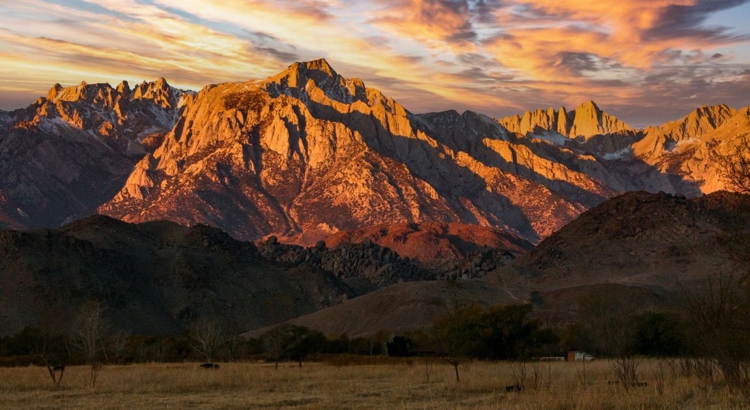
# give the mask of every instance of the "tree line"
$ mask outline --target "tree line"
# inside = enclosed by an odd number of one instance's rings
[[[542,322],[543,315],[530,304],[481,307],[476,305],[460,306],[456,304],[448,315],[436,321],[431,328],[398,335],[382,331],[369,338],[350,338],[346,335],[331,336],[302,326],[287,324],[277,325],[255,339],[228,334],[219,321],[206,318],[195,321],[187,332],[180,336],[144,336],[115,332],[106,324],[104,307],[95,302],[84,304],[67,330],[54,332],[51,327],[27,327],[18,334],[0,339],[0,365],[11,366],[39,365],[47,369],[54,384],[60,385],[65,366],[86,364],[90,369],[90,385],[95,386],[97,373],[103,364],[125,364],[145,362],[220,362],[264,360],[278,367],[280,362],[291,361],[302,367],[303,362],[339,355],[433,356],[452,366],[456,379],[460,381],[459,365],[470,360],[506,361],[526,361],[551,356],[564,356],[568,350],[583,351],[610,362],[615,376],[626,387],[638,385],[637,370],[643,357],[680,358],[683,366],[710,383],[721,383],[750,395],[750,349],[746,349],[746,341],[750,339],[750,284],[747,275],[722,274],[708,275],[701,286],[682,290],[683,303],[672,311],[643,311],[641,299],[631,293],[593,293],[580,298],[578,311],[566,321],[554,320]],[[458,282],[447,286],[461,286]]]

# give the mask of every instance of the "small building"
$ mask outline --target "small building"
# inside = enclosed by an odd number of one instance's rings
[[[568,351],[566,361],[570,362],[583,361],[590,361],[595,359],[595,357],[587,353],[578,351]]]

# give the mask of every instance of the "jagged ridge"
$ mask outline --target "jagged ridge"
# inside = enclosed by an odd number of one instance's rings
[[[539,184],[479,161],[458,147],[451,147],[439,125],[409,113],[404,107],[357,80],[344,80],[324,60],[295,64],[280,75],[265,80],[205,87],[187,107],[177,124],[153,155],[143,158],[116,199],[100,208],[103,213],[133,221],[167,218],[188,224],[201,222],[223,227],[239,237],[252,239],[273,233],[309,244],[338,230],[401,222],[452,221],[503,227],[532,240],[545,236],[584,209]],[[485,127],[475,131],[477,141],[502,139],[505,132],[489,118],[478,116],[472,121]]]
[[[161,135],[172,128],[179,114],[179,107],[191,94],[170,87],[163,78],[155,82],[145,82],[131,90],[125,81],[115,89],[108,84],[82,84],[65,88],[57,84],[49,90],[47,97],[41,97],[27,108],[0,114],[0,223],[10,226],[21,227],[55,226],[90,214],[103,202],[111,198],[121,187],[134,165],[149,149],[139,143],[148,136]]]

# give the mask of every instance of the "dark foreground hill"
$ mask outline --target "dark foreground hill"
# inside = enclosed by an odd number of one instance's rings
[[[676,307],[686,291],[699,290],[706,286],[707,276],[734,272],[740,274],[746,270],[750,247],[747,239],[750,234],[750,196],[722,191],[692,199],[677,195],[636,192],[622,195],[588,211],[540,244],[536,248],[487,276],[486,280],[512,287],[520,293],[524,290],[541,309],[550,312],[574,311],[580,298],[593,293],[610,296],[627,295],[638,301],[641,309]]]
[[[456,305],[462,306],[477,304],[486,307],[492,305],[525,303],[524,299],[515,297],[511,290],[497,284],[492,284],[479,280],[462,280],[455,284],[444,281],[433,281],[404,283],[388,287],[311,314],[289,321],[291,323],[308,327],[330,335],[346,334],[350,337],[370,337],[381,331],[398,334],[419,329],[428,329],[435,320],[448,315]],[[250,331],[245,335],[256,337],[271,328]]]
[[[536,248],[520,257],[509,266],[502,268],[494,278],[501,279],[518,275],[529,284],[542,289],[606,282],[669,288],[699,280],[709,273],[736,268],[733,259],[750,230],[750,196],[722,191],[688,200],[685,196],[639,192],[624,194],[588,211],[542,242]]]
[[[389,250],[373,245],[353,250],[349,246],[339,249],[287,247],[280,253],[278,245],[262,244],[260,252],[252,242],[238,241],[217,229],[200,225],[190,228],[167,222],[131,224],[101,216],[94,216],[69,225],[60,230],[0,231],[0,335],[16,333],[27,325],[38,325],[45,317],[69,323],[80,305],[91,300],[102,302],[106,307],[106,315],[113,329],[145,334],[181,333],[195,320],[203,317],[219,319],[231,332],[269,325],[310,313],[386,284],[426,278],[427,273]]]
[[[106,308],[106,316],[113,330],[150,334],[180,334],[195,320],[205,318],[219,320],[230,333],[266,326],[302,316],[384,287],[404,282],[432,280],[447,276],[446,272],[426,269],[414,259],[403,258],[393,251],[369,241],[355,244],[343,243],[329,248],[322,242],[310,248],[280,243],[272,237],[258,243],[238,241],[218,229],[200,225],[188,227],[165,221],[132,224],[102,216],[94,216],[66,226],[60,230],[0,231],[0,335],[16,333],[29,324],[35,326],[51,318],[58,322],[70,323],[79,306],[89,301],[100,301]],[[485,264],[494,254],[487,251],[482,260]],[[501,258],[492,265],[507,263],[506,258]],[[499,249],[497,254],[506,255],[508,250]]]
[[[579,299],[593,295],[604,295],[611,300],[626,299],[632,302],[633,309],[646,310],[679,308],[682,292],[705,286],[706,275],[740,269],[737,259],[749,254],[747,238],[750,234],[750,197],[738,194],[720,192],[693,199],[673,195],[636,192],[617,197],[585,213],[536,247],[509,264],[489,272],[482,280],[458,280],[459,291],[451,291],[445,282],[417,282],[390,287],[292,321],[327,333],[369,336],[383,329],[402,331],[428,328],[434,321],[450,312],[452,300],[462,305],[475,304],[534,303],[536,316],[554,326],[555,322],[564,324],[577,315]]]
[[[237,241],[217,229],[201,226],[189,228],[167,222],[131,224],[96,216],[56,230],[0,231],[0,334],[14,333],[51,315],[68,322],[78,305],[89,300],[103,301],[112,326],[135,333],[179,333],[200,317],[220,318],[230,332],[261,328],[288,320],[333,334],[366,335],[382,330],[399,331],[424,328],[459,304],[535,303],[539,315],[574,315],[579,298],[592,294],[625,295],[639,301],[639,310],[676,306],[681,290],[703,286],[705,275],[739,269],[737,263],[747,252],[750,229],[750,196],[720,192],[694,199],[671,195],[636,192],[617,197],[589,211],[505,267],[500,260],[464,259],[475,267],[459,276],[457,291],[436,278],[446,277],[369,240],[329,248],[322,242],[311,248],[280,244],[272,238],[257,244]],[[481,272],[493,261],[499,262],[485,273],[476,277],[473,272]]]

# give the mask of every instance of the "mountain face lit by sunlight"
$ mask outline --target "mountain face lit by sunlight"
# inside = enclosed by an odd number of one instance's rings
[[[591,98],[636,127],[682,116],[699,105],[724,103],[734,106],[747,106],[750,86],[750,32],[738,16],[750,16],[750,4],[743,0],[714,1],[696,0],[637,0],[631,1],[531,0],[378,0],[365,2],[346,0],[263,1],[151,0],[32,0],[0,3],[0,109],[20,108],[42,95],[55,83],[140,81],[164,76],[177,87],[199,89],[209,83],[265,78],[293,62],[324,57],[336,67],[380,89],[417,112],[470,108],[497,118],[544,106],[574,105]]]

